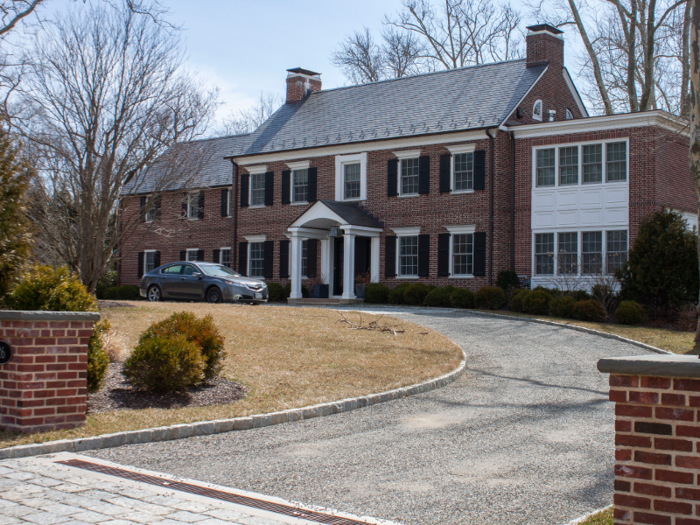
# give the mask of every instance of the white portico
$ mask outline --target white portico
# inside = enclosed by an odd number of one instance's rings
[[[329,285],[330,296],[347,301],[356,299],[354,282],[357,274],[369,272],[372,282],[379,282],[379,269],[380,235],[384,226],[356,204],[325,200],[319,200],[288,227],[291,240],[290,267],[291,289],[290,300],[302,299],[302,244],[304,240],[313,239],[320,241],[321,251],[321,265],[320,278],[323,283]]]

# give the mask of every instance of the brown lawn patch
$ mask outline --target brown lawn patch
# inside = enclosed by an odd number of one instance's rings
[[[382,317],[379,322],[405,331],[397,335],[387,332],[354,330],[336,321],[341,317],[335,310],[276,306],[216,305],[202,303],[159,303],[133,302],[131,307],[104,308],[101,313],[111,321],[113,339],[128,352],[136,345],[140,333],[152,323],[161,320],[176,311],[190,311],[197,315],[211,314],[226,339],[227,357],[222,375],[246,386],[250,390],[245,398],[232,404],[171,409],[122,410],[89,415],[86,427],[72,430],[29,435],[0,433],[0,447],[59,439],[67,439],[128,430],[270,412],[384,391],[420,382],[447,373],[458,366],[462,351],[447,338],[431,330],[392,317]],[[349,320],[366,324],[382,316],[354,313],[343,313]]]

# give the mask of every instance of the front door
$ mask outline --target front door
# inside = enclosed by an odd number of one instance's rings
[[[355,277],[370,273],[371,265],[371,238],[367,237],[357,236],[355,243]]]
[[[334,240],[333,265],[333,295],[343,295],[343,284],[344,238],[342,237],[335,237]]]

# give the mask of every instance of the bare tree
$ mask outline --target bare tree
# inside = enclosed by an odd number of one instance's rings
[[[342,70],[348,80],[355,84],[361,84],[379,81],[385,77],[384,69],[387,62],[382,49],[374,40],[368,28],[365,27],[362,32],[356,31],[341,44],[340,49],[332,54],[332,62]]]
[[[384,75],[388,78],[400,78],[417,74],[431,70],[421,57],[423,54],[423,47],[418,38],[415,34],[408,32],[399,30],[393,27],[387,27],[382,33],[382,37],[384,41],[381,49],[384,59]]]
[[[691,86],[690,93],[690,137],[689,160],[690,171],[696,192],[699,208],[699,219],[700,217],[700,5],[699,0],[691,0],[691,21],[689,31],[691,48],[689,74]],[[699,319],[694,339],[696,343],[700,342],[700,316]],[[700,315],[700,296],[696,312]],[[698,247],[700,261],[700,241]],[[697,234],[700,236],[700,229]]]
[[[117,6],[103,3],[72,11],[44,27],[28,54],[29,72],[21,87],[21,101],[26,113],[16,123],[20,132],[27,138],[39,172],[33,192],[32,218],[40,233],[90,290],[118,257],[117,248],[138,230],[145,216],[158,206],[160,193],[187,185],[186,178],[196,176],[198,163],[205,163],[204,152],[198,152],[197,142],[175,147],[180,142],[192,140],[203,132],[216,106],[216,93],[204,92],[182,69],[183,54],[176,31],[146,13],[137,12],[127,3]],[[150,194],[139,212],[130,216],[120,214],[120,198],[125,189],[132,193]]]
[[[221,125],[216,127],[210,135],[215,136],[224,136],[250,133],[254,131],[272,115],[282,104],[282,99],[273,93],[269,93],[261,92],[260,97],[256,105],[246,110],[241,110],[232,113],[224,119]]]

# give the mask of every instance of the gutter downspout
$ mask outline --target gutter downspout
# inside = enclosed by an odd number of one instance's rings
[[[516,153],[515,148],[515,140],[514,131],[509,131],[510,136],[511,184],[510,206],[511,210],[510,223],[510,266],[512,271],[516,271],[515,258],[515,200],[516,184],[515,165],[516,167],[515,157]]]
[[[233,190],[232,194],[233,206],[233,242],[231,256],[232,256],[231,267],[238,269],[238,252],[237,254],[238,246],[238,191],[239,171],[238,166],[233,159],[231,159],[233,171],[232,175],[233,179]]]
[[[489,158],[489,230],[488,240],[489,244],[488,284],[491,286],[493,283],[493,257],[494,247],[493,238],[494,222],[493,211],[494,189],[494,137],[487,128],[485,132],[489,139],[489,149],[490,153]]]

